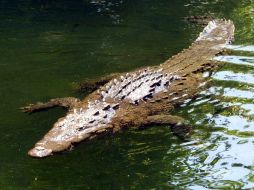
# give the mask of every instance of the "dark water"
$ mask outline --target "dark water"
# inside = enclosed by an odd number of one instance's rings
[[[195,131],[189,142],[183,142],[172,135],[169,128],[155,126],[143,131],[127,131],[112,137],[105,137],[81,144],[72,151],[39,160],[30,158],[26,154],[27,150],[48,131],[56,120],[65,114],[63,109],[55,109],[30,115],[20,113],[17,108],[31,102],[44,101],[56,97],[75,96],[80,97],[85,96],[72,89],[73,83],[88,78],[92,78],[113,72],[126,71],[146,65],[157,65],[176,53],[189,46],[201,30],[200,26],[191,25],[183,21],[183,16],[212,14],[216,17],[224,17],[232,19],[236,25],[236,45],[251,45],[254,41],[254,2],[250,0],[162,0],[158,1],[146,0],[75,0],[71,1],[45,0],[0,0],[0,102],[0,190],[75,189],[216,189],[254,189],[254,69],[253,52],[232,52],[232,55],[241,57],[222,57],[229,62],[221,70],[214,74],[211,87],[197,98],[175,112],[183,116],[195,126]]]

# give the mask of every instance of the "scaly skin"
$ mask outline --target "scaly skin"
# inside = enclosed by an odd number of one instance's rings
[[[154,124],[169,124],[173,126],[175,131],[181,131],[181,127],[187,134],[191,131],[184,127],[184,120],[177,116],[173,116],[169,114],[177,105],[181,104],[197,95],[204,86],[205,78],[203,72],[212,72],[222,64],[211,59],[223,52],[223,45],[230,43],[233,39],[234,31],[234,26],[231,21],[221,20],[215,20],[210,22],[194,43],[189,48],[174,56],[158,66],[139,69],[130,73],[119,75],[111,75],[116,78],[109,80],[109,77],[104,78],[103,83],[95,83],[91,85],[93,90],[96,84],[106,84],[86,97],[81,101],[74,98],[63,98],[53,99],[46,103],[32,104],[21,109],[26,112],[33,112],[55,106],[61,106],[69,108],[67,115],[56,122],[53,127],[28,153],[31,157],[43,157],[51,155],[55,152],[59,152],[67,149],[75,143],[94,138],[102,134],[113,133],[128,127],[139,127]]]

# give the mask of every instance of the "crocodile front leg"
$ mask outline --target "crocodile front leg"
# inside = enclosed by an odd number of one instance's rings
[[[95,79],[87,79],[82,82],[77,84],[76,88],[80,91],[93,91],[99,88],[107,83],[111,80],[121,75],[121,73],[112,73],[112,74]]]
[[[58,98],[52,99],[45,103],[39,102],[35,104],[30,104],[27,106],[22,107],[19,109],[23,112],[31,113],[39,111],[50,108],[59,106],[62,107],[69,109],[71,109],[76,106],[80,103],[80,100],[76,98],[72,97],[66,97],[64,98]]]
[[[189,136],[190,136],[191,132],[192,132],[192,128],[190,125],[186,124],[185,119],[182,118],[182,117],[170,115],[171,114],[160,114],[162,115],[158,115],[148,116],[146,121],[145,124],[146,125],[156,124],[157,125],[167,125],[167,124],[171,126],[171,131],[172,129],[173,134],[183,139]]]

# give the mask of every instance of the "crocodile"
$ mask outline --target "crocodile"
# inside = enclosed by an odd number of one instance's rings
[[[58,152],[70,149],[74,144],[85,140],[89,140],[102,135],[114,133],[127,128],[138,128],[148,126],[153,124],[160,125],[171,125],[174,134],[185,134],[189,135],[191,132],[191,127],[182,117],[172,114],[172,111],[182,104],[198,95],[202,88],[205,88],[206,84],[211,73],[220,67],[223,62],[215,61],[214,57],[225,52],[225,45],[231,44],[234,39],[234,25],[231,20],[221,19],[214,19],[208,23],[195,41],[186,49],[174,56],[173,56],[160,65],[137,69],[131,72],[111,74],[97,81],[90,81],[85,83],[82,87],[90,87],[94,90],[82,100],[73,97],[59,98],[52,99],[44,103],[40,102],[21,107],[22,111],[30,113],[57,106],[65,107],[68,111],[66,115],[58,120],[44,137],[36,143],[32,149],[28,151],[28,155],[39,158],[48,156]]]

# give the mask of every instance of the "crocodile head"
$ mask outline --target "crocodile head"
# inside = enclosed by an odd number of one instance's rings
[[[87,138],[91,138],[93,135],[107,127],[110,123],[112,118],[116,112],[116,107],[110,105],[105,102],[101,101],[96,101],[89,104],[82,108],[75,108],[68,113],[65,117],[61,118],[55,123],[53,127],[40,141],[35,144],[34,148],[29,151],[28,154],[33,157],[43,157],[51,155],[53,152],[57,152],[65,150],[69,148],[73,143],[81,141]]]

